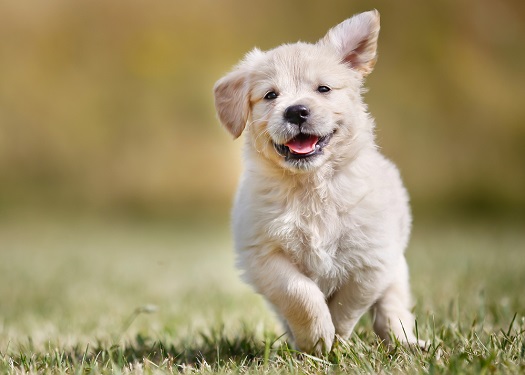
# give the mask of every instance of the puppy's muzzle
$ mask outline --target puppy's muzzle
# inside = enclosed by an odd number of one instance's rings
[[[329,142],[333,134],[333,130],[330,134],[318,134],[307,126],[311,113],[309,108],[302,104],[296,104],[286,108],[283,113],[283,118],[285,122],[293,127],[294,124],[297,128],[289,130],[295,134],[285,142],[279,144],[274,142],[274,146],[278,154],[284,157],[286,161],[304,161],[309,160],[323,153],[323,149]]]

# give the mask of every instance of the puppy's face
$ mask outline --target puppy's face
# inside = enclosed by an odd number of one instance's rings
[[[264,53],[256,49],[249,53],[236,69],[217,82],[215,89],[216,106],[219,117],[224,126],[237,138],[246,128],[251,146],[258,154],[283,168],[296,171],[309,171],[331,162],[335,163],[347,156],[362,132],[371,133],[372,129],[361,129],[362,118],[367,116],[360,94],[363,78],[372,70],[376,57],[376,47],[379,28],[379,16],[376,10],[358,15],[338,25],[316,44],[299,43],[282,46]]]

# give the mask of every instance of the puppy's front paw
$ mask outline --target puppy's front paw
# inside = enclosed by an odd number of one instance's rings
[[[302,328],[293,332],[295,344],[298,350],[308,353],[311,353],[317,356],[328,353],[331,349],[335,338],[335,329],[331,319],[327,319],[321,320],[320,320],[310,326]]]

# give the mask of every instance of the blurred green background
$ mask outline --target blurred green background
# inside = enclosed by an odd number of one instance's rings
[[[132,217],[214,217],[225,222],[240,171],[240,141],[233,142],[214,117],[212,85],[255,45],[266,50],[286,41],[316,41],[331,27],[355,13],[377,7],[382,16],[378,64],[367,82],[366,100],[376,121],[379,145],[399,166],[412,197],[416,219],[454,217],[516,220],[525,218],[525,3],[521,0],[475,0],[427,2],[389,1],[208,1],[75,1],[55,0],[42,2],[1,1],[0,7],[0,215],[7,216],[21,212],[63,212],[77,214],[125,215]]]

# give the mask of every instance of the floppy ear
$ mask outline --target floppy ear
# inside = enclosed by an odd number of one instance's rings
[[[373,70],[377,57],[377,42],[380,26],[380,16],[377,10],[370,11],[358,14],[344,21],[330,30],[320,42],[331,45],[340,53],[343,60],[346,63],[353,69],[361,72],[363,76],[367,75]]]
[[[266,54],[255,47],[253,50],[246,54],[245,58],[235,67],[233,71],[217,81],[214,87],[215,103],[216,109],[219,119],[225,128],[237,139],[242,133],[248,120],[250,113],[250,94],[252,75],[258,65]]]
[[[246,69],[239,67],[216,82],[214,89],[216,111],[221,122],[226,129],[236,138],[240,136],[244,129],[249,115],[249,100],[248,73]]]

